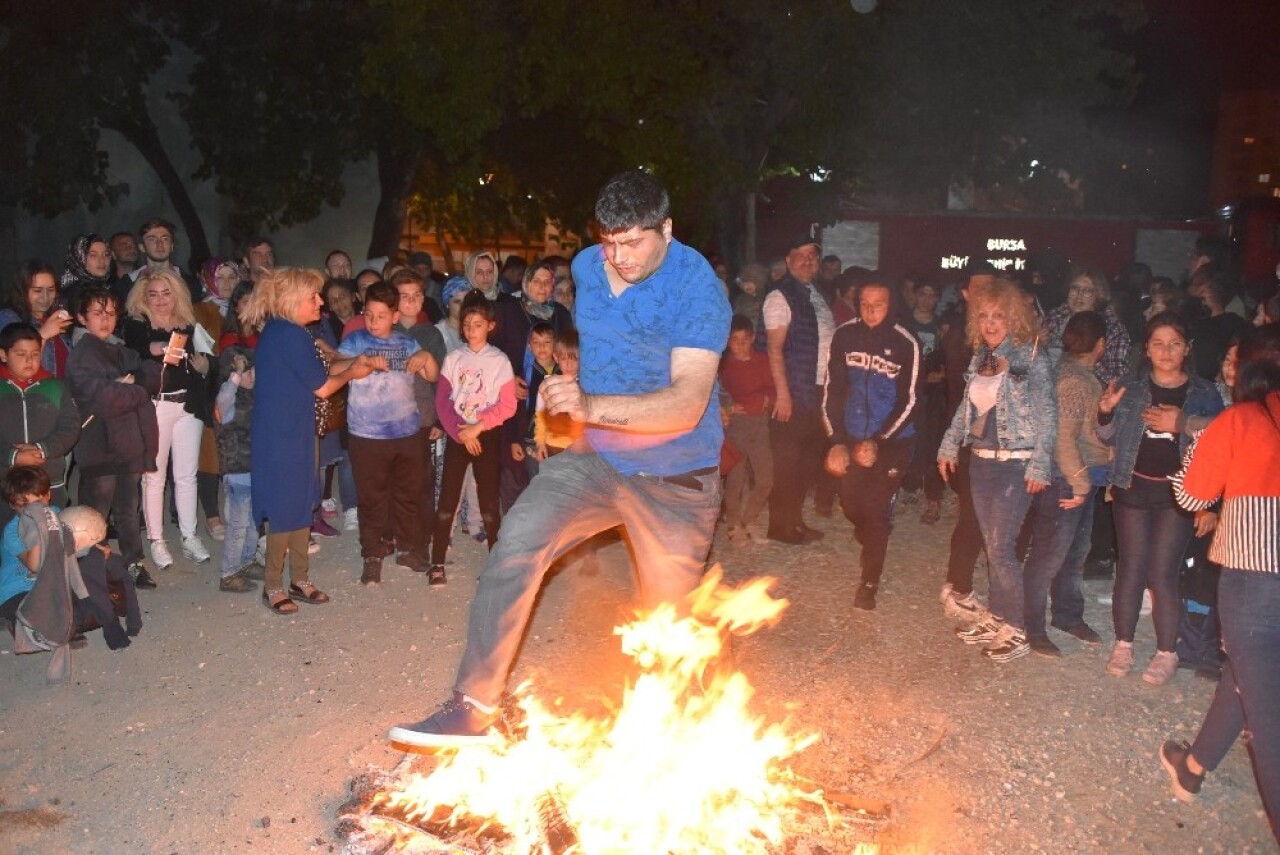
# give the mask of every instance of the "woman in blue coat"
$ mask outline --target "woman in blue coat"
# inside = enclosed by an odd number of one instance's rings
[[[317,474],[318,445],[316,425],[316,400],[327,398],[351,380],[361,378],[385,367],[385,360],[360,356],[353,359],[335,359],[326,373],[307,325],[320,319],[322,276],[318,271],[296,268],[279,268],[262,277],[245,305],[244,320],[250,326],[263,327],[255,355],[256,390],[251,435],[251,485],[254,519],[259,523],[268,522],[267,563],[263,595],[265,604],[280,615],[297,612],[296,599],[309,603],[328,603],[329,597],[309,581],[308,543],[313,511],[321,495]],[[283,575],[286,555],[289,559],[291,584],[284,590]]]

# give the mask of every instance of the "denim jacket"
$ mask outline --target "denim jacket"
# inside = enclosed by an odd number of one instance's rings
[[[1143,369],[1136,375],[1129,375],[1117,384],[1127,391],[1117,405],[1109,424],[1096,426],[1096,434],[1103,443],[1114,448],[1108,479],[1110,485],[1124,489],[1130,488],[1140,442],[1145,428],[1142,415],[1150,404],[1149,370]],[[1188,371],[1190,384],[1182,411],[1183,423],[1179,437],[1179,454],[1184,455],[1192,439],[1223,409],[1222,399],[1214,384]]]
[[[1017,346],[1007,337],[994,351],[995,356],[1007,360],[1008,368],[1000,384],[994,409],[999,447],[1006,450],[1032,450],[1026,471],[1027,478],[1046,483],[1052,482],[1053,458],[1058,420],[1055,382],[1048,352],[1035,342]],[[968,384],[976,370],[981,356],[975,353],[965,374],[966,391],[939,448],[938,459],[955,462],[960,445],[971,443],[970,428],[975,411],[968,399]]]

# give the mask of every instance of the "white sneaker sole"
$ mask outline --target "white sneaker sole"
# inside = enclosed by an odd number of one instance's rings
[[[183,557],[198,564],[207,562],[210,560],[211,556],[207,553],[201,557],[197,557],[196,554],[184,548],[182,551]]]
[[[394,744],[418,748],[452,748],[497,746],[501,741],[500,737],[492,728],[480,735],[463,735],[426,733],[415,730],[410,726],[403,725],[391,728],[388,732],[388,740]]]

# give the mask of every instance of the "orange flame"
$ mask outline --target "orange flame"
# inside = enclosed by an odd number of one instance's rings
[[[496,824],[512,837],[513,851],[531,851],[542,837],[542,817],[551,798],[578,839],[573,852],[589,855],[632,853],[764,853],[782,840],[787,810],[815,797],[792,784],[780,763],[812,744],[819,734],[793,734],[786,722],[767,724],[748,710],[753,690],[741,672],[706,674],[721,653],[724,633],[748,634],[778,621],[788,602],[768,595],[775,579],[758,578],[733,589],[723,585],[717,566],[688,600],[688,617],[665,605],[617,629],[623,649],[643,670],[625,693],[620,708],[608,718],[592,719],[580,714],[557,715],[536,699],[527,683],[516,690],[529,727],[526,737],[490,748],[471,748],[443,754],[437,768],[428,775],[412,775],[395,791],[382,795],[383,802],[416,821],[448,811],[452,820],[479,819]]]

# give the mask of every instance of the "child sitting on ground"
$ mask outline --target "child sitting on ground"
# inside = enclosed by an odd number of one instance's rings
[[[20,570],[26,572],[19,584],[30,586],[11,608],[12,596],[5,603],[4,619],[12,621],[15,632],[15,653],[21,654],[51,651],[53,655],[46,669],[46,683],[56,685],[68,682],[71,674],[71,642],[76,633],[75,600],[89,598],[73,555],[70,536],[63,528],[55,511],[49,507],[50,485],[48,474],[38,467],[19,466],[9,470],[0,480],[0,493],[18,515],[11,522],[17,533],[16,556]]]
[[[57,513],[65,530],[69,531],[74,542],[77,565],[88,594],[88,600],[76,600],[77,628],[82,633],[101,626],[107,646],[114,651],[130,646],[130,639],[139,635],[142,627],[142,618],[134,584],[121,558],[105,544],[106,521],[98,511],[85,505],[75,505]],[[125,617],[125,627],[120,626],[120,617]]]
[[[54,504],[66,505],[66,458],[80,435],[80,415],[75,403],[64,385],[41,367],[42,340],[39,331],[25,323],[11,323],[0,332],[0,381],[0,447],[4,450],[0,463],[5,469],[16,466],[38,466],[50,476]],[[13,511],[6,505],[0,505],[0,528],[13,517]]]
[[[343,356],[375,355],[386,359],[390,370],[350,382],[347,405],[348,443],[360,505],[359,536],[363,561],[362,584],[380,583],[383,558],[398,549],[397,564],[421,572],[426,571],[418,509],[425,467],[426,450],[419,437],[421,419],[414,393],[413,375],[420,374],[426,381],[435,381],[439,371],[434,357],[399,328],[399,294],[393,286],[381,282],[370,285],[364,297],[364,329],[353,330],[342,342],[338,352]]]
[[[721,361],[720,382],[731,401],[725,438],[747,459],[730,470],[725,485],[725,502],[728,537],[731,543],[745,543],[753,540],[748,527],[753,524],[767,501],[773,485],[773,460],[770,441],[770,407],[776,395],[767,355],[753,349],[754,328],[750,319],[740,315],[732,317],[727,356]]]
[[[467,345],[449,353],[441,370],[437,387],[437,414],[447,434],[441,489],[432,542],[429,582],[435,588],[447,583],[444,565],[453,518],[458,506],[464,477],[469,466],[474,469],[481,512],[489,547],[495,544],[500,523],[499,492],[502,426],[516,412],[515,379],[508,356],[487,342],[495,327],[493,306],[480,292],[467,296],[461,315],[461,333]]]

